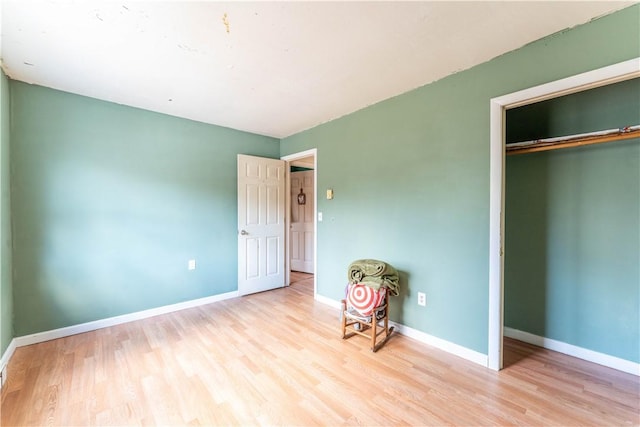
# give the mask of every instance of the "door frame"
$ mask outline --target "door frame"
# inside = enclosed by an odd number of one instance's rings
[[[317,220],[318,218],[317,213],[318,207],[317,202],[318,198],[317,159],[317,148],[307,150],[283,156],[280,159],[285,161],[285,207],[286,211],[285,216],[285,237],[286,241],[285,248],[285,285],[290,286],[290,265],[291,243],[290,229],[291,225],[291,198],[290,194],[291,188],[291,182],[290,170],[291,162],[307,157],[313,156],[314,184],[314,210],[313,214],[314,218],[313,225],[314,236],[313,243],[313,249],[314,253],[313,257],[314,269],[313,294],[315,300],[317,289]]]
[[[489,269],[489,302],[488,353],[487,366],[496,371],[503,368],[504,289],[504,233],[505,217],[504,213],[505,201],[505,144],[506,110],[565,95],[630,79],[640,77],[640,56],[633,59],[558,80],[491,99],[490,104],[490,202]]]

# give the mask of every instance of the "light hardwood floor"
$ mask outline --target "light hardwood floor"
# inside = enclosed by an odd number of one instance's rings
[[[8,382],[1,392],[1,425],[435,425],[640,425],[640,381],[637,377],[512,340],[505,341],[506,369],[498,373],[396,334],[376,353],[369,351],[365,338],[340,339],[338,311],[312,300],[312,279],[306,278],[286,288],[230,300],[17,349],[9,365]]]

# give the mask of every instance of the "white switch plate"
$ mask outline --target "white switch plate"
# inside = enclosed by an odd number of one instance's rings
[[[426,306],[426,294],[422,292],[418,292],[418,305],[422,306]]]
[[[323,214],[322,212],[318,212],[318,221],[321,222],[323,221]]]
[[[195,270],[196,268],[196,261],[192,259],[188,261],[188,270]]]

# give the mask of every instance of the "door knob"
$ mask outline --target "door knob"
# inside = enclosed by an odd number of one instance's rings
[[[245,230],[241,230],[240,233],[242,235],[248,235],[249,233]]]

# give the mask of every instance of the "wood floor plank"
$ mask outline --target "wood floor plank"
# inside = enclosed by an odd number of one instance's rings
[[[400,425],[640,425],[640,378],[517,341],[505,339],[505,369],[497,373],[395,333],[376,354],[369,351],[367,339],[356,337],[346,340],[340,339],[338,311],[313,300],[313,276],[292,272],[292,287],[219,302],[17,349],[8,366],[9,376],[1,395],[0,418],[1,426],[82,425]]]

